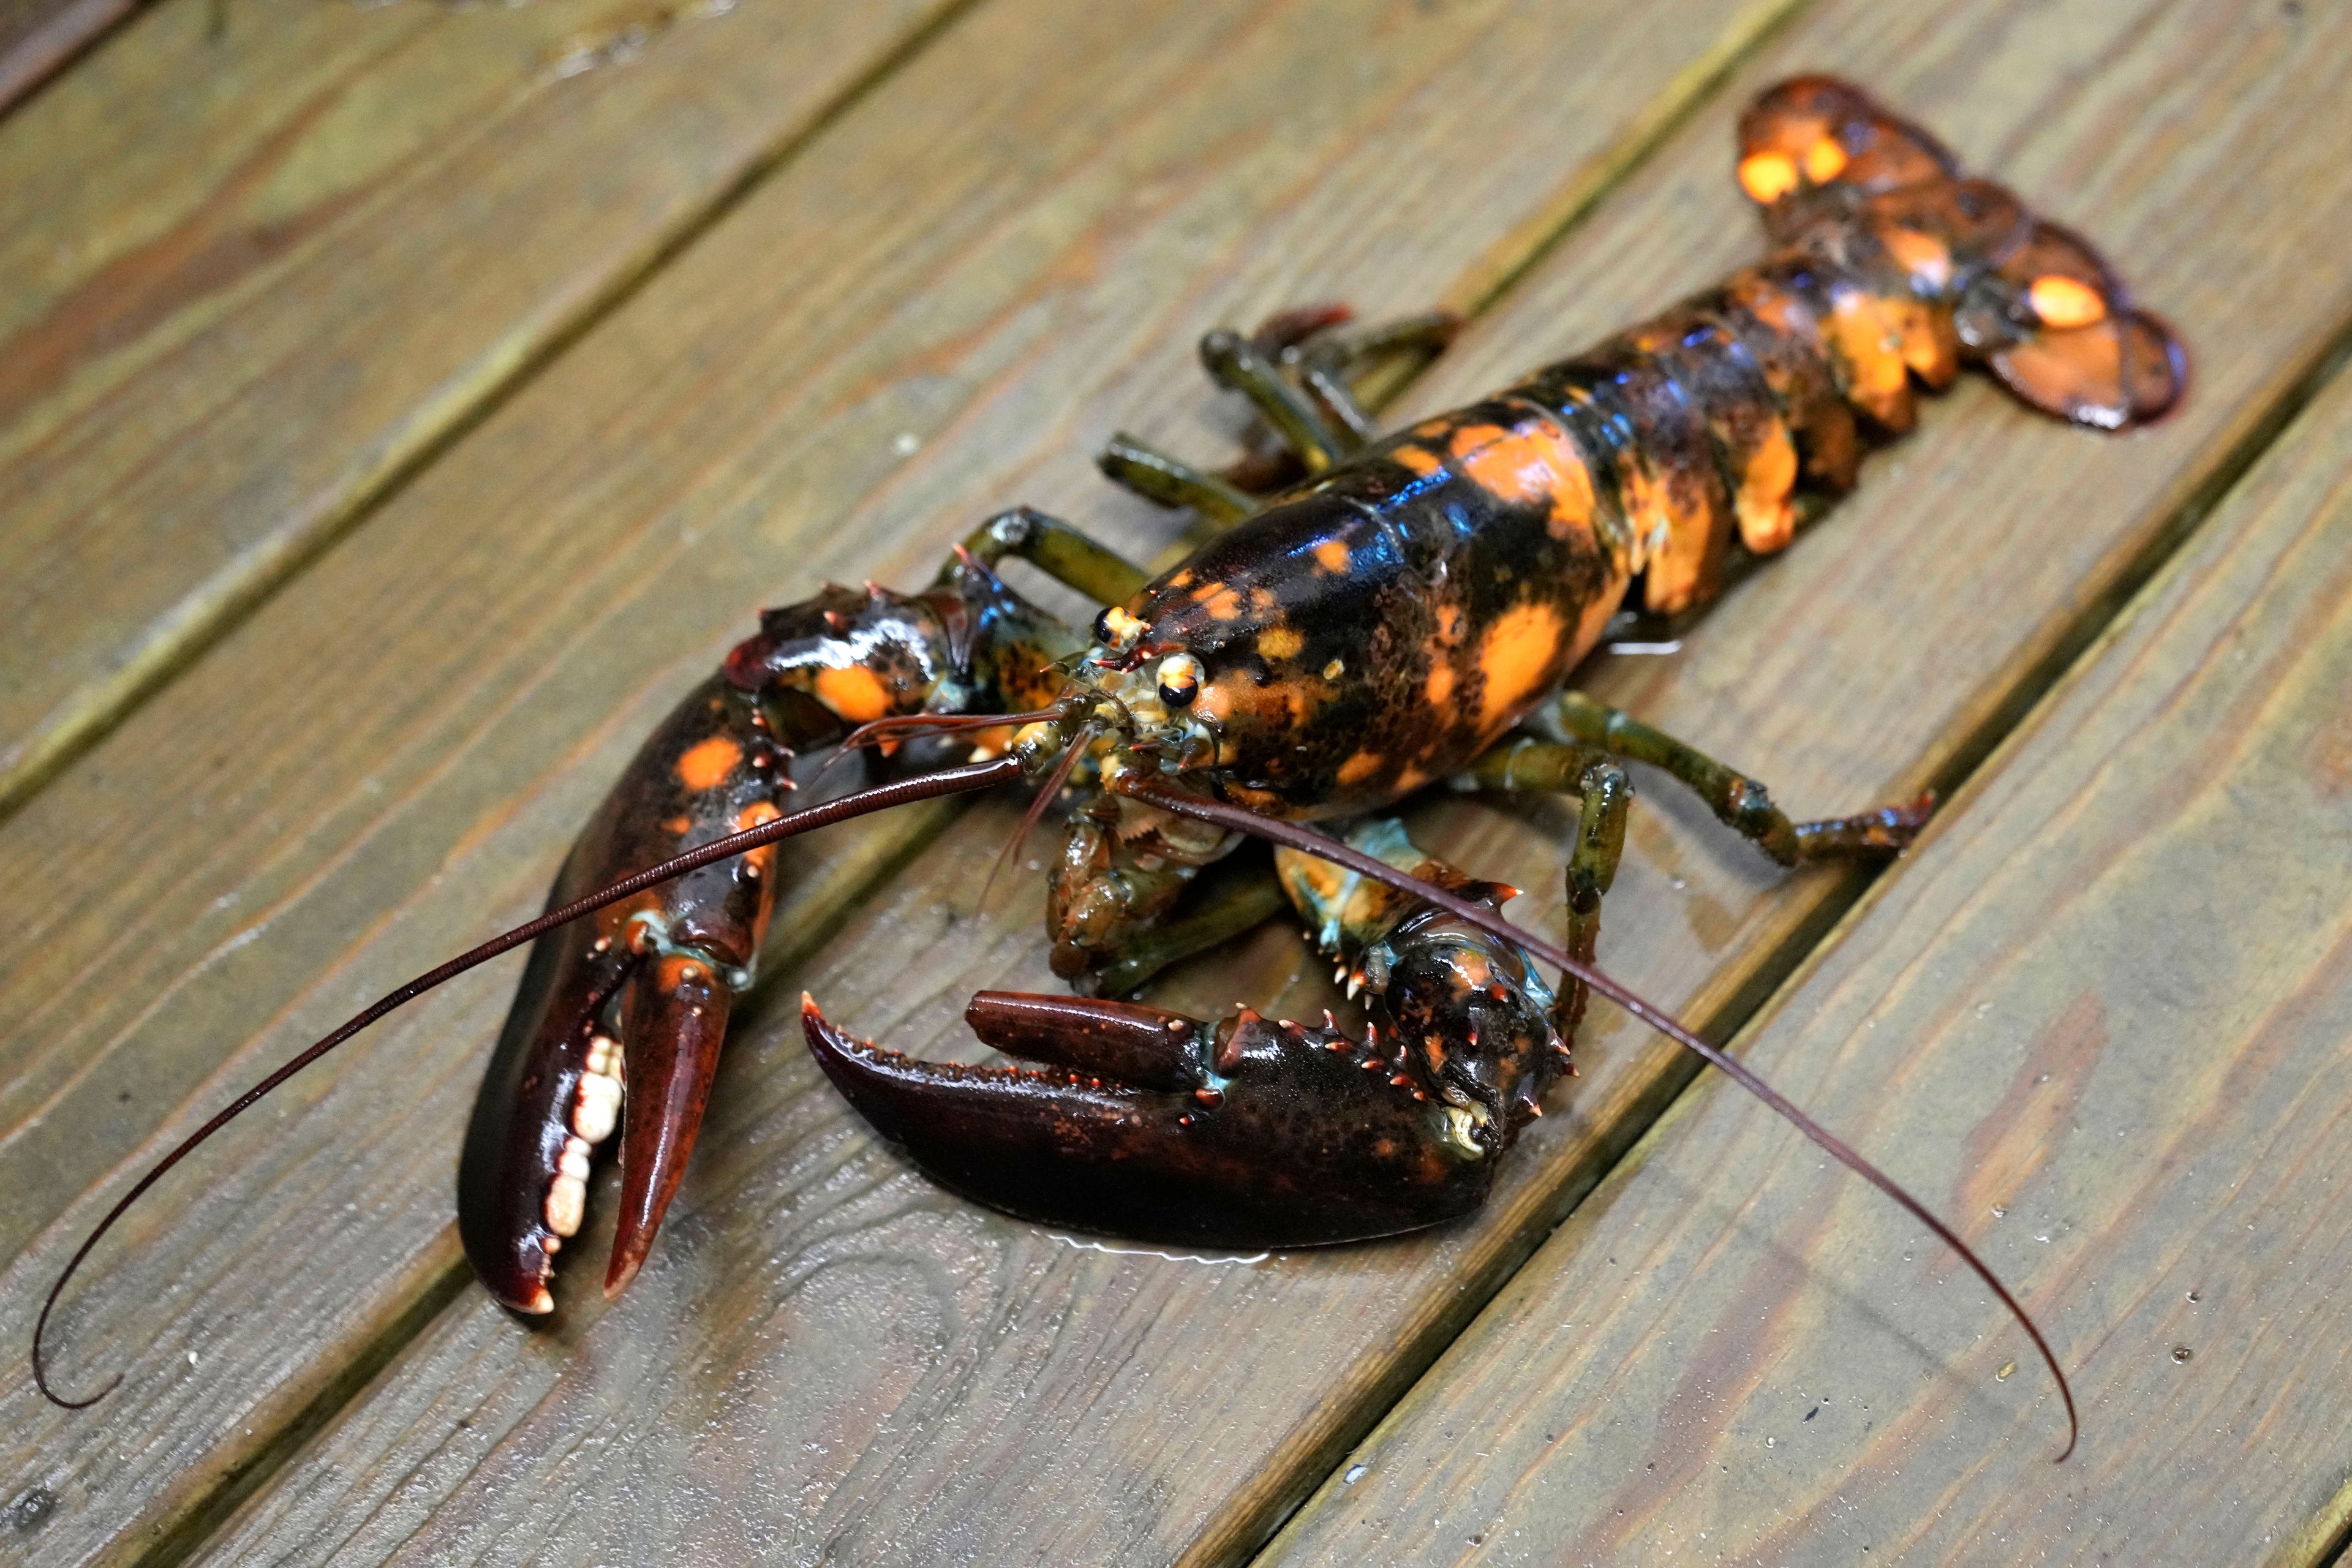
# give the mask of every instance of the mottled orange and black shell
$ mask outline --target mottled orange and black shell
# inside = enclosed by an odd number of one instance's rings
[[[1806,77],[1767,92],[1743,122],[1739,183],[1763,207],[1778,250],[1769,260],[1482,404],[1427,421],[1344,461],[1225,535],[1130,602],[1143,655],[1189,650],[1205,670],[1192,710],[1218,737],[1213,785],[1239,805],[1301,819],[1374,809],[1468,763],[1530,709],[1594,643],[1631,589],[1649,613],[1676,615],[1719,593],[1732,551],[1776,552],[1793,539],[1801,486],[1833,492],[1851,485],[1866,434],[1896,435],[1915,421],[1915,388],[1942,389],[1973,359],[2038,409],[2111,429],[2157,417],[2176,399],[2186,371],[2178,345],[2086,245],[1988,182],[1965,178],[1942,146],[1841,81]]]
[[[1234,530],[1134,601],[1145,650],[1182,647],[1201,659],[1203,674],[1192,711],[1216,733],[1222,786],[1239,802],[1298,818],[1339,815],[1382,804],[1464,764],[1524,714],[1595,641],[1629,581],[1623,549],[1595,521],[1587,458],[1559,417],[1531,404],[1502,399],[1405,431]]]

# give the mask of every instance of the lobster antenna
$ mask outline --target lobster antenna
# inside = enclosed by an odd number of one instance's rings
[[[379,1019],[444,983],[568,922],[698,868],[831,824],[921,800],[984,789],[1022,776],[1021,761],[1009,756],[987,762],[969,763],[853,793],[717,840],[632,875],[511,929],[413,979],[376,1001],[266,1077],[163,1156],[113,1205],[72,1256],[50,1289],[37,1318],[29,1357],[36,1384],[45,1397],[63,1408],[80,1409],[99,1402],[121,1383],[120,1373],[92,1395],[74,1400],[57,1394],[48,1381],[42,1345],[46,1329],[61,1293],[93,1248],[137,1199],[193,1151],[276,1088]]]
[[[1192,795],[1157,779],[1129,778],[1114,787],[1152,805],[1305,852],[1414,896],[1555,966],[1718,1068],[1844,1165],[1888,1196],[1956,1253],[1994,1293],[2026,1331],[2058,1384],[2069,1424],[2069,1436],[2055,1462],[2063,1462],[2076,1447],[2080,1426],[2071,1385],[2053,1352],[2027,1311],[1979,1256],[1946,1224],[1894,1179],[1789,1100],[1738,1058],[1703,1039],[1671,1016],[1605,974],[1487,909],[1302,826]]]
[[[939,735],[1022,725],[1063,717],[1067,705],[1060,703],[1028,712],[1000,714],[949,714],[918,713],[889,716],[865,723],[845,735],[819,770],[812,784],[822,781],[841,760],[867,746]]]

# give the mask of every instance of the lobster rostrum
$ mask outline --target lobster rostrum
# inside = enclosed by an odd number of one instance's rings
[[[593,1153],[619,1134],[620,1212],[604,1287],[616,1294],[642,1265],[693,1147],[734,997],[750,986],[775,899],[779,839],[908,801],[1024,781],[1068,811],[1048,890],[1052,965],[1077,995],[979,994],[966,1015],[981,1039],[1028,1066],[925,1063],[853,1037],[803,998],[805,1037],[824,1071],[876,1128],[947,1185],[1022,1216],[1153,1240],[1266,1247],[1343,1241],[1430,1226],[1478,1206],[1502,1155],[1563,1073],[1590,990],[1601,990],[1734,1076],[1953,1245],[2056,1360],[2009,1292],[1939,1220],[1743,1068],[1591,968],[1601,910],[1624,841],[1629,759],[1661,768],[1780,864],[1899,850],[1926,818],[1927,802],[1798,823],[1737,769],[1560,686],[1621,614],[1672,618],[1704,605],[1853,480],[1864,447],[1910,426],[1916,396],[1978,363],[2033,408],[2109,431],[2157,418],[2183,389],[2183,353],[2090,248],[1846,83],[1804,77],[1767,91],[1741,121],[1738,176],[1773,242],[1765,262],[1487,400],[1379,439],[1352,390],[1368,367],[1443,345],[1454,323],[1437,315],[1358,331],[1336,308],[1296,312],[1201,345],[1213,378],[1249,397],[1279,445],[1213,475],[1123,437],[1102,458],[1111,477],[1217,531],[1187,562],[1154,579],[1060,521],[1018,509],[977,529],[922,592],[835,588],[776,611],[649,738],[565,860],[545,915],[405,985],[282,1068],[171,1153],[104,1220],[65,1272],[155,1177],[258,1095],[419,991],[499,952],[536,942],[465,1141],[458,1182],[461,1237],[485,1287],[519,1311],[550,1311],[555,1258],[583,1226]],[[1425,856],[1383,811],[1434,784],[1581,797],[1559,946],[1500,917],[1514,891]],[[1118,1000],[1160,967],[1253,925],[1286,900],[1370,1018],[1360,1030],[1236,1013],[1209,1021]],[[1107,606],[1083,632],[1024,599],[995,570],[1010,555]],[[1274,872],[1188,901],[1199,872],[1253,837],[1276,843]]]

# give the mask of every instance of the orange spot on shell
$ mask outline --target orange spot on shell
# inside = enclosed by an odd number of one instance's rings
[[[761,881],[761,893],[755,914],[751,942],[754,951],[764,940],[775,890],[772,875],[779,847],[772,842],[744,853],[743,862]],[[745,831],[779,818],[782,814],[772,802],[756,802],[739,812],[733,821],[736,831]]]
[[[1738,183],[1748,196],[1759,204],[1769,205],[1794,191],[1801,181],[1795,161],[1784,153],[1768,151],[1752,154],[1742,160],[1738,168]]]
[[[1386,759],[1381,754],[1368,751],[1359,751],[1343,763],[1337,773],[1337,781],[1343,785],[1353,785],[1375,775],[1385,764]]]
[[[1433,664],[1425,684],[1425,696],[1433,710],[1443,711],[1450,702],[1455,683],[1455,673],[1450,662],[1441,659]]]
[[[2028,289],[2028,301],[2042,322],[2053,329],[2070,329],[2088,326],[2105,319],[2108,311],[2105,300],[2096,289],[2075,279],[2060,274],[2048,274],[2034,279]]]
[[[890,712],[889,692],[879,676],[861,665],[823,668],[815,677],[815,693],[820,701],[844,721],[856,724],[869,722]]]
[[[1241,614],[1243,604],[1240,595],[1231,587],[1220,585],[1214,592],[1206,595],[1202,601],[1202,608],[1211,618],[1221,621],[1234,620]]]
[[[1408,445],[1396,447],[1391,455],[1393,460],[1417,476],[1424,478],[1441,471],[1444,467],[1443,461],[1433,453],[1420,447]]]
[[[1889,255],[1916,285],[1938,292],[1949,284],[1952,275],[1952,259],[1949,247],[1937,237],[1908,228],[1895,227],[1883,231],[1879,238]]]
[[[1290,659],[1300,652],[1305,645],[1305,637],[1295,629],[1287,626],[1276,626],[1261,633],[1256,639],[1256,648],[1260,655],[1269,659]]]
[[[665,820],[661,825],[664,830],[675,836],[682,836],[689,832],[692,826],[691,817],[681,815]]]
[[[1844,149],[1833,137],[1824,135],[1814,141],[1804,153],[1803,167],[1806,176],[1815,184],[1825,184],[1836,178],[1847,165],[1848,158]]]
[[[1478,658],[1484,679],[1481,707],[1482,726],[1490,732],[1499,728],[1549,685],[1563,653],[1567,628],[1557,611],[1548,605],[1531,604],[1517,605],[1500,616],[1480,644]]]
[[[742,750],[738,742],[724,735],[710,737],[698,743],[681,754],[675,765],[675,774],[687,789],[697,792],[707,791],[722,783],[741,761]]]
[[[1775,418],[1762,440],[1748,456],[1734,506],[1742,542],[1749,551],[1760,554],[1779,551],[1793,540],[1796,516],[1790,500],[1798,471],[1798,457],[1786,425]]]
[[[1830,330],[1847,384],[1843,389],[1849,400],[1894,430],[1906,429],[1915,420],[1909,392],[1904,322],[1893,318],[1882,300],[1859,289],[1841,288],[1833,293]]]
[[[1466,427],[1455,435],[1453,448],[1465,474],[1490,492],[1518,505],[1548,505],[1550,514],[1547,526],[1551,536],[1563,539],[1590,525],[1594,501],[1592,483],[1581,455],[1567,434],[1546,421],[1531,420],[1509,431],[1484,426]],[[1482,433],[1486,438],[1473,444],[1468,438]]]
[[[1343,573],[1349,568],[1349,553],[1346,545],[1335,538],[1317,544],[1311,552],[1313,558],[1324,570],[1334,573]]]

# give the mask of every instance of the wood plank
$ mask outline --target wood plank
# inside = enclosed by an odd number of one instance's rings
[[[558,1355],[467,1296],[217,1547],[223,1560],[267,1542],[421,1560],[520,1546],[579,1557],[697,1549],[745,1531],[785,1556],[868,1563],[1230,1560],[1264,1538],[1684,1079],[1676,1059],[1619,1026],[1596,1033],[1574,1099],[1522,1145],[1504,1188],[1478,1224],[1391,1244],[1258,1259],[1188,1260],[1075,1241],[992,1216],[933,1190],[858,1128],[806,1064],[790,1001],[806,983],[856,1027],[929,1055],[970,1052],[956,1015],[974,985],[1045,984],[1034,888],[997,889],[1003,909],[974,916],[978,883],[1010,826],[1007,807],[941,842],[804,971],[785,973],[740,1032],[705,1150],[679,1203],[684,1234],[615,1310],[580,1323]],[[2107,243],[2157,303],[2178,313],[2200,354],[2199,395],[2172,425],[2122,444],[2036,424],[1979,386],[1955,396],[1825,527],[1694,632],[1680,661],[1620,659],[1591,672],[1600,689],[1760,770],[1794,806],[1836,810],[1944,776],[2126,581],[2352,313],[2343,279],[2296,263],[2333,231],[2341,29],[2291,50],[2224,10],[2079,5],[2022,28],[2004,5],[1895,8],[1853,5],[1811,13],[1536,271],[1412,398],[1430,407],[1494,384],[1535,355],[1591,337],[1753,254],[1727,174],[1730,120],[1754,84],[1804,64],[1869,79]],[[1734,1016],[1849,890],[1834,876],[1781,880],[1669,790],[1649,789],[1603,943],[1614,967],[1703,1018]],[[1551,918],[1567,813],[1463,804],[1433,814],[1456,858],[1532,888],[1533,918]],[[1245,995],[1302,1016],[1323,1003],[1293,933],[1274,928],[1170,986],[1162,1000],[1219,1010]],[[572,1500],[661,1498],[657,1516]],[[2226,177],[2254,158],[2261,182]]]
[[[7,0],[0,5],[0,115],[43,85],[133,10],[138,0]]]
[[[1522,1272],[1275,1543],[1268,1563],[1859,1560],[2319,1563],[2332,1559],[2352,1514],[2343,1392],[2352,1366],[2347,1106],[2352,1106],[2352,377],[2339,375],[1896,872],[1885,879],[1749,1038],[1748,1058],[1955,1217],[2034,1310],[2073,1373],[2084,1420],[2081,1451],[2063,1468],[2046,1463],[2064,1429],[2055,1391],[1997,1304],[1936,1245],[1720,1083],[1696,1087]]]
[[[587,0],[477,7],[179,0],[159,6],[0,128],[0,610],[19,653],[0,665],[0,814],[362,515],[405,471],[601,310],[952,0],[813,7],[772,0]]]
[[[1444,11],[1345,1],[1108,9],[1074,0],[1025,0],[979,8],[839,120],[619,311],[0,830],[0,867],[48,888],[0,991],[0,1234],[19,1254],[0,1290],[0,1339],[26,1331],[34,1291],[133,1158],[361,999],[433,961],[449,942],[532,910],[564,842],[651,721],[742,634],[751,604],[806,594],[821,575],[916,577],[991,503],[1101,500],[1089,453],[1120,425],[1205,445],[1231,415],[1198,394],[1190,342],[1205,325],[1337,290],[1393,313],[1515,263],[1776,11],[1703,0],[1518,50],[1519,13],[1502,0]],[[455,988],[233,1135],[136,1220],[61,1318],[63,1376],[129,1361],[131,1384],[94,1415],[40,1411],[11,1363],[0,1489],[47,1489],[42,1552],[60,1562],[131,1555],[185,1532],[388,1342],[446,1273],[450,1161],[512,970]],[[784,945],[831,933],[838,892],[906,834],[795,858]],[[1140,507],[1105,509],[1131,549],[1169,539],[1175,525]],[[593,1313],[507,1346],[555,1365]],[[1345,69],[1331,68],[1331,39],[1359,40]],[[1497,149],[1496,113],[1525,138]]]

